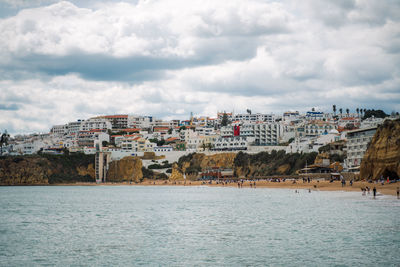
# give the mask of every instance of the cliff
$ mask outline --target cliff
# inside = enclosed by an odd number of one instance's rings
[[[63,183],[86,182],[94,182],[95,171],[93,166],[94,156],[91,155],[75,154],[69,155],[39,155],[27,156],[5,157],[0,158],[0,185],[31,185],[46,184]]]
[[[137,157],[127,156],[118,161],[114,161],[110,163],[108,173],[107,171],[107,176],[106,180],[109,182],[121,182],[125,181],[132,182],[139,182],[143,179],[142,167],[142,163],[141,159]]]
[[[304,168],[307,162],[311,163],[315,160],[317,153],[300,154],[296,153],[292,154],[287,154],[283,151],[272,151],[271,153],[263,152],[256,154],[249,154],[241,152],[237,153],[225,153],[210,155],[192,153],[184,156],[179,159],[178,164],[172,167],[172,173],[170,179],[175,180],[183,179],[183,173],[184,171],[189,179],[193,179],[197,178],[198,174],[206,169],[215,167],[225,169],[233,169],[236,177],[250,177],[276,175],[284,175],[295,174],[296,170]]]
[[[237,177],[259,177],[277,175],[292,175],[296,174],[296,171],[300,169],[305,167],[306,162],[314,162],[317,155],[315,152],[311,153],[306,153],[298,154],[300,153],[287,154],[283,151],[273,151],[270,153],[266,152],[262,152],[255,154],[250,154],[239,152],[236,157],[234,162],[235,166],[235,173]]]
[[[178,160],[178,164],[174,164],[172,167],[172,173],[170,177],[171,180],[183,180],[183,172],[185,172],[187,179],[196,179],[199,173],[209,168],[215,167],[224,168],[228,168],[232,169],[234,166],[235,153],[222,153],[210,155],[206,155],[202,153],[193,153],[183,156]]]
[[[18,157],[19,158],[2,158],[0,161],[0,185],[15,185],[38,184],[48,184],[49,177],[52,173],[51,169],[48,167],[49,163],[47,159],[37,158],[31,158],[27,159]]]
[[[377,130],[363,158],[360,169],[360,179],[371,179],[375,180],[380,178],[382,175],[386,180],[388,176],[391,179],[398,179],[400,176],[400,120],[392,121],[387,119]]]

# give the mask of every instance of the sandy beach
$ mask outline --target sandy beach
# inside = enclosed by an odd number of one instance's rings
[[[256,182],[256,188],[281,188],[297,190],[298,189],[329,191],[353,191],[362,193],[361,188],[370,187],[370,194],[373,194],[372,190],[375,186],[378,194],[391,195],[396,196],[397,187],[400,187],[400,183],[386,183],[382,185],[381,183],[356,182],[355,181],[351,187],[348,180],[343,188],[339,181],[335,181],[331,183],[328,181],[314,181],[303,183],[302,179],[293,184],[293,181],[275,182],[261,180]],[[56,184],[59,185],[89,185],[87,186],[96,185],[101,186],[108,185],[112,185],[116,186],[121,185],[134,186],[138,185],[145,186],[203,186],[228,187],[237,187],[237,182],[228,183],[222,184],[215,181],[211,183],[200,181],[186,181],[186,185],[184,181],[153,180],[146,179],[140,183],[105,183],[101,184],[89,183],[63,184]],[[243,187],[251,187],[250,184],[254,185],[252,181],[243,181]]]

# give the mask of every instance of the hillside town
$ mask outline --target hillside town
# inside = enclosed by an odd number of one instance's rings
[[[384,120],[399,118],[399,114],[393,112],[390,116],[381,111],[357,109],[355,113],[350,113],[349,109],[337,111],[335,104],[331,113],[324,112],[313,109],[303,114],[296,111],[285,112],[281,115],[257,113],[248,110],[244,113],[222,112],[217,113],[215,118],[191,115],[188,120],[172,120],[168,121],[155,118],[151,116],[138,116],[126,114],[118,115],[104,115],[53,126],[47,134],[16,135],[2,141],[1,154],[5,156],[27,155],[39,153],[48,154],[59,154],[79,152],[86,154],[104,153],[108,155],[109,161],[122,159],[127,156],[142,156],[147,152],[152,152],[156,155],[162,155],[170,162],[177,161],[181,156],[195,152],[210,154],[245,151],[250,154],[283,150],[287,153],[298,153],[323,152],[335,157],[340,165],[340,169],[349,172],[355,172],[359,171],[362,159],[377,128]],[[329,161],[322,161],[318,171],[329,166],[334,162]],[[314,171],[309,168],[304,171]]]

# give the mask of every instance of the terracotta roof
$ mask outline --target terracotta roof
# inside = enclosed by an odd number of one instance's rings
[[[100,118],[128,118],[128,115],[106,115],[104,116],[100,116]]]
[[[343,117],[339,120],[346,120],[344,121],[349,120],[355,120],[358,118],[352,117]]]
[[[138,134],[134,134],[130,135],[124,135],[124,137],[136,137],[137,135]]]
[[[154,130],[169,130],[169,127],[154,127]]]
[[[181,140],[179,138],[175,137],[171,137],[165,140],[167,142],[171,142],[175,140]]]
[[[140,128],[128,128],[126,129],[121,129],[121,131],[126,132],[137,132],[141,130]]]

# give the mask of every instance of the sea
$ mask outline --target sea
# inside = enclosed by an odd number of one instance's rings
[[[370,195],[362,196],[361,192],[334,192],[301,190],[297,193],[289,189],[215,187],[200,186],[196,187],[172,186],[19,186],[15,187],[0,187],[0,266],[400,266],[400,201],[392,196],[379,196],[375,199]]]

